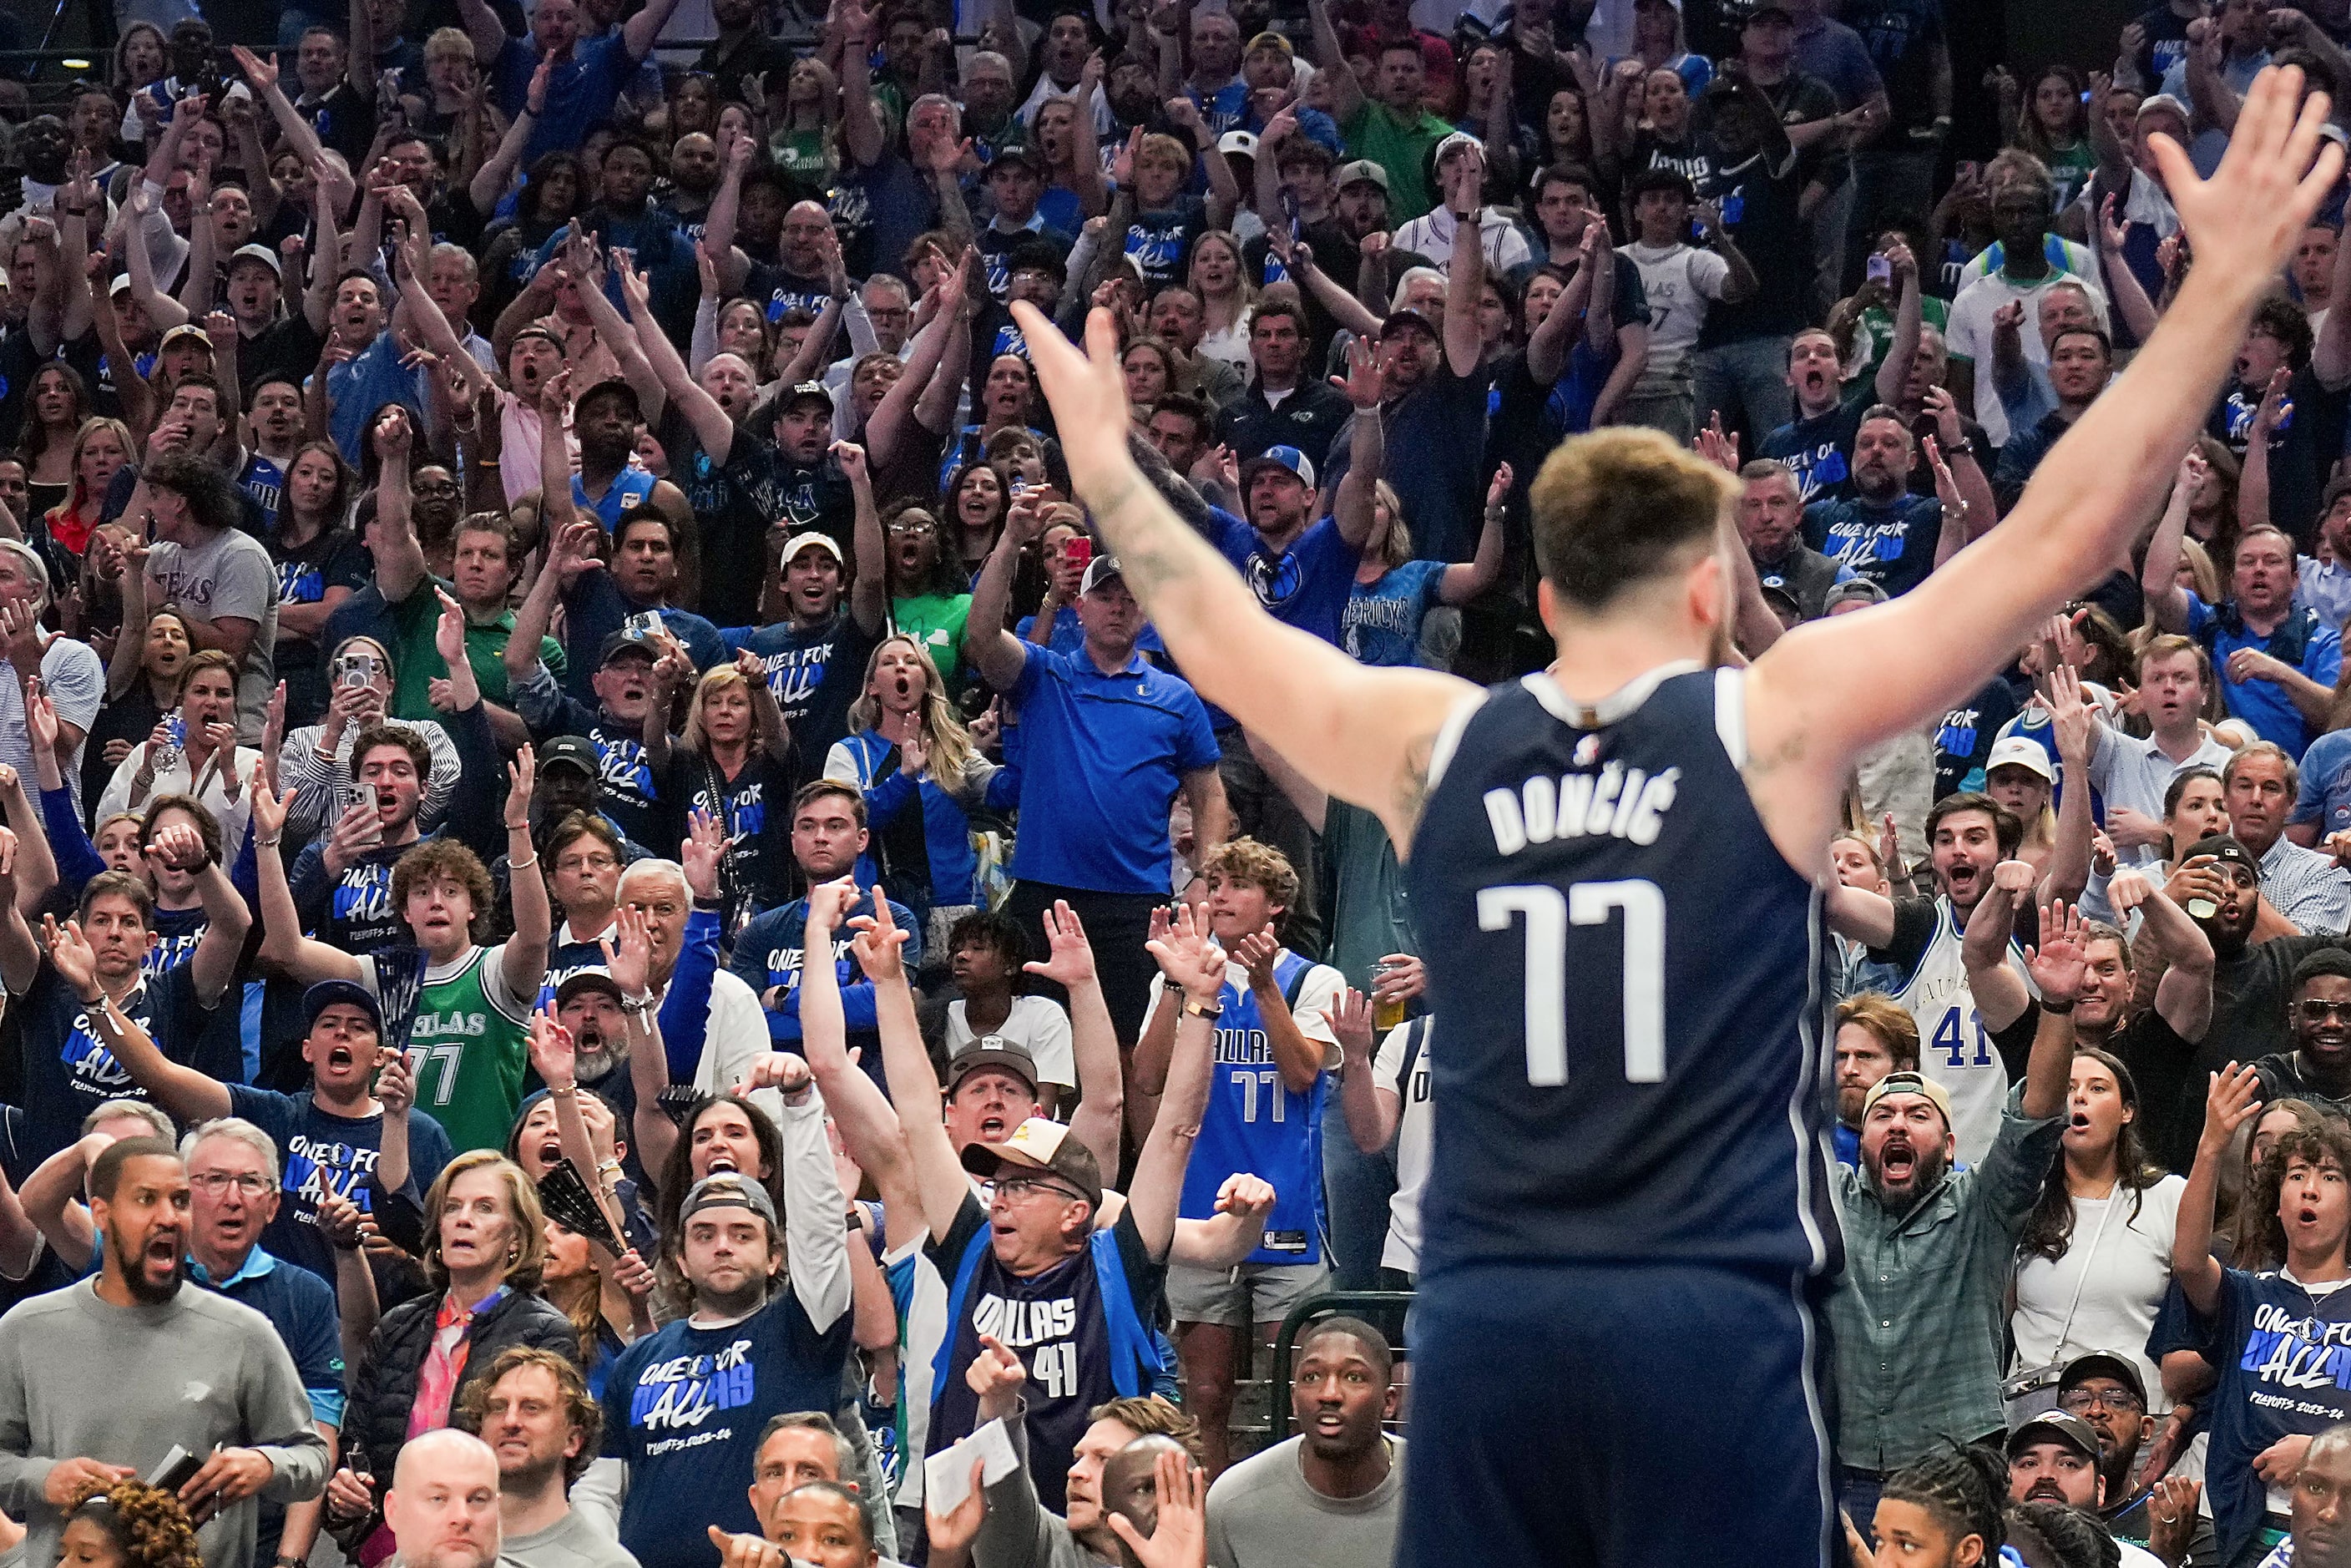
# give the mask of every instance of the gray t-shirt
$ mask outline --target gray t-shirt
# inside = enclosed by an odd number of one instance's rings
[[[637,1560],[613,1539],[604,1534],[577,1510],[570,1510],[555,1524],[528,1534],[504,1538],[499,1561],[502,1568],[638,1568]]]
[[[87,735],[106,699],[106,673],[102,662],[89,645],[61,635],[52,637],[44,652],[38,673],[46,693],[57,706],[59,719]],[[21,688],[10,662],[0,659],[0,761],[16,768],[30,793],[34,790],[34,767]],[[78,811],[82,806],[79,791],[82,747],[78,746],[71,756],[59,758],[60,769]]]
[[[328,1475],[327,1451],[292,1358],[267,1319],[248,1306],[193,1287],[183,1287],[167,1304],[117,1306],[102,1301],[88,1281],[20,1302],[0,1320],[0,1507],[27,1526],[26,1562],[55,1563],[63,1520],[41,1494],[50,1469],[61,1459],[83,1456],[151,1474],[175,1445],[192,1454],[207,1455],[217,1445],[256,1448],[271,1459],[273,1473],[260,1495],[282,1505],[319,1496]],[[197,1537],[206,1568],[251,1568],[258,1503],[249,1500],[224,1510]]]
[[[1212,1485],[1207,1497],[1207,1556],[1212,1568],[1351,1568],[1391,1561],[1401,1519],[1405,1448],[1404,1438],[1390,1437],[1392,1467],[1381,1485],[1361,1498],[1332,1499],[1311,1490],[1303,1479],[1300,1461],[1304,1437],[1296,1436],[1231,1467]]]
[[[279,597],[277,569],[265,545],[232,528],[192,548],[163,540],[151,547],[148,562],[151,609],[171,604],[207,621],[228,617],[252,622],[257,629],[237,670],[239,741],[249,746],[259,742],[275,679],[274,655]]]

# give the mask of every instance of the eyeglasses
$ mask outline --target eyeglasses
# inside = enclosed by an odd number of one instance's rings
[[[2116,1388],[2105,1390],[2077,1388],[2063,1391],[2059,1400],[2061,1407],[2070,1413],[2081,1415],[2101,1406],[2118,1415],[2134,1413],[2144,1409],[2144,1401],[2126,1388]]]
[[[218,1195],[233,1185],[247,1198],[257,1198],[273,1190],[274,1184],[262,1175],[252,1173],[205,1172],[191,1176],[192,1186],[211,1195]]]
[[[905,535],[910,536],[928,534],[935,531],[935,525],[933,521],[899,518],[888,523],[886,531],[892,535]]]
[[[994,1188],[998,1195],[1015,1200],[1035,1194],[1049,1194],[1062,1201],[1083,1201],[1082,1196],[1062,1185],[1038,1177],[1016,1176],[998,1179]]]
[[[2318,998],[2307,998],[2296,1004],[2296,1009],[2301,1019],[2310,1023],[2324,1023],[2332,1019],[2351,1020],[2351,1000],[2340,1001],[2330,1001]]]
[[[559,858],[553,862],[555,870],[565,873],[597,872],[613,869],[619,863],[616,858],[609,854],[599,853],[581,856],[568,856]]]

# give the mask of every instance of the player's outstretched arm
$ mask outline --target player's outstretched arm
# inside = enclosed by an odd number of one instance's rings
[[[1075,488],[1123,566],[1126,580],[1177,664],[1204,697],[1228,709],[1251,732],[1269,738],[1316,787],[1380,815],[1399,849],[1409,844],[1426,784],[1429,756],[1445,718],[1477,688],[1447,674],[1415,669],[1365,667],[1320,639],[1274,621],[1231,567],[1154,489],[1128,454],[1129,413],[1114,323],[1108,310],[1093,311],[1083,352],[1029,305],[1013,304],[1051,408]]]
[[[2204,422],[2253,312],[2344,165],[2343,152],[2320,138],[2329,110],[2324,94],[2303,99],[2299,69],[2265,69],[2248,93],[2225,156],[2210,181],[2199,178],[2180,147],[2160,136],[2152,144],[2197,261],[2161,324],[2116,386],[2096,401],[2043,461],[2007,520],[1891,604],[1799,627],[1755,662],[1747,700],[1750,784],[1776,825],[1775,773],[1790,775],[1790,816],[1818,813],[1801,836],[1826,836],[1828,804],[1859,751],[1963,702],[2003,665],[2046,616],[2125,560],[2137,528],[2158,510],[2179,459]],[[1849,678],[1862,667],[1874,672],[1866,683]]]

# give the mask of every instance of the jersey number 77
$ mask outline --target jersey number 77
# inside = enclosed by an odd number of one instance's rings
[[[1666,1076],[1664,989],[1667,909],[1662,888],[1644,879],[1574,883],[1565,892],[1544,883],[1482,889],[1476,897],[1479,925],[1486,932],[1506,931],[1517,916],[1524,919],[1524,1029],[1529,1083],[1540,1087],[1562,1086],[1568,1082],[1566,1035],[1567,945],[1570,928],[1604,925],[1622,912],[1622,1007],[1625,1081],[1659,1083]]]

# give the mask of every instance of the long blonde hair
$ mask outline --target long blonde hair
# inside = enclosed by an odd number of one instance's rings
[[[1187,266],[1186,285],[1200,299],[1211,330],[1228,324],[1245,323],[1259,295],[1249,279],[1242,245],[1230,230],[1213,229],[1203,232],[1195,242]],[[1198,284],[1199,257],[1203,247],[1212,241],[1223,245],[1232,256],[1235,281],[1230,323],[1217,321],[1224,308],[1221,302],[1210,298]]]
[[[863,687],[849,711],[848,721],[852,734],[874,729],[883,709],[871,690],[883,656],[893,644],[902,644],[917,653],[925,685],[917,716],[930,754],[929,769],[934,779],[958,785],[968,770],[976,753],[969,733],[946,691],[945,681],[923,644],[909,633],[896,632],[882,640],[869,658]]]

